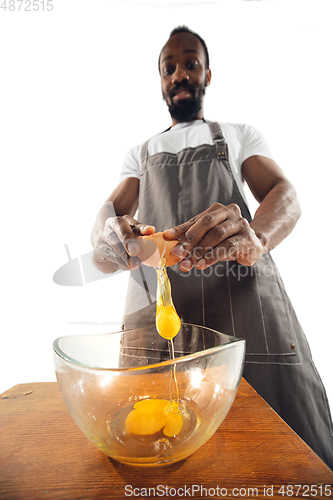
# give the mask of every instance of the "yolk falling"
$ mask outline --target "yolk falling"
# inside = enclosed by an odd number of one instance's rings
[[[169,401],[162,399],[148,399],[140,401],[134,405],[134,410],[129,413],[125,422],[126,430],[131,433],[138,435],[151,435],[163,430],[164,435],[169,437],[176,436],[181,430],[183,423],[183,417],[176,401]],[[171,294],[171,287],[166,268],[165,259],[163,255],[156,271],[158,280],[157,293],[156,326],[159,335],[171,342],[173,338],[177,335],[181,327],[181,322],[173,304]],[[178,391],[177,382],[175,378],[175,366],[173,366],[173,376],[178,398]]]
[[[181,327],[181,322],[173,304],[171,294],[171,287],[165,264],[165,259],[162,257],[160,265],[157,269],[156,268],[158,281],[157,292],[156,326],[159,335],[168,340],[173,339],[178,333]]]

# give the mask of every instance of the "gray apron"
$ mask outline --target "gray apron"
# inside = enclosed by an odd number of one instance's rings
[[[200,325],[246,340],[246,354],[244,377],[251,385],[308,445],[333,469],[333,428],[326,393],[312,360],[310,349],[271,255],[267,252],[252,266],[243,266],[235,262],[219,262],[203,271],[194,268],[189,272],[182,272],[177,265],[168,268],[174,304],[182,322]],[[228,148],[218,123],[207,122],[213,138],[214,145],[205,144],[194,148],[187,148],[175,154],[164,152],[148,156],[148,142],[142,147],[138,221],[156,226],[157,232],[183,223],[217,202],[227,205],[234,203],[238,204],[244,217],[250,222],[251,216],[234,178],[228,159]],[[143,266],[137,270],[131,272],[127,294],[124,321],[124,329],[138,328],[155,322],[156,302],[156,273],[154,269]],[[154,340],[153,356],[157,361],[164,358],[168,348],[164,339]],[[124,347],[124,366],[128,355],[128,365],[135,354],[135,350]],[[138,336],[136,348],[147,346],[149,339]],[[182,339],[175,346],[178,355],[182,354]]]

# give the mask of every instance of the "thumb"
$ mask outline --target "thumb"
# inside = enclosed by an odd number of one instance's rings
[[[141,235],[149,235],[154,233],[155,231],[155,227],[151,225],[143,225],[143,224],[139,227]]]
[[[164,230],[163,235],[168,239],[180,239],[185,233],[193,223],[194,222],[190,221],[187,222],[169,229]]]

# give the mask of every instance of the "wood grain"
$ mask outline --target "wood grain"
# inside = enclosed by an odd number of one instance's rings
[[[137,498],[220,498],[230,497],[279,499],[291,497],[277,492],[282,485],[333,485],[333,473],[317,456],[254,391],[246,381],[242,380],[236,399],[226,419],[211,439],[200,449],[187,459],[175,464],[156,468],[138,468],[120,464],[107,457],[85,438],[71,418],[63,402],[56,383],[38,383],[17,385],[0,396],[0,498],[9,500],[112,499]],[[316,497],[304,487],[299,490],[298,497],[317,498],[333,498],[323,486]],[[273,490],[266,489],[273,486]]]

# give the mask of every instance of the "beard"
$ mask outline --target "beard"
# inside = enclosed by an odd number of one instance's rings
[[[204,85],[196,86],[192,84],[189,84],[187,80],[180,83],[176,83],[172,90],[168,93],[163,93],[163,97],[168,107],[169,112],[172,118],[178,122],[184,122],[191,121],[195,120],[198,114],[202,108],[203,102],[203,98],[205,94],[206,86],[206,80]],[[186,90],[191,94],[192,98],[182,100],[175,104],[172,99],[177,92],[180,87],[185,90]],[[169,102],[167,101],[167,97],[169,97]]]

